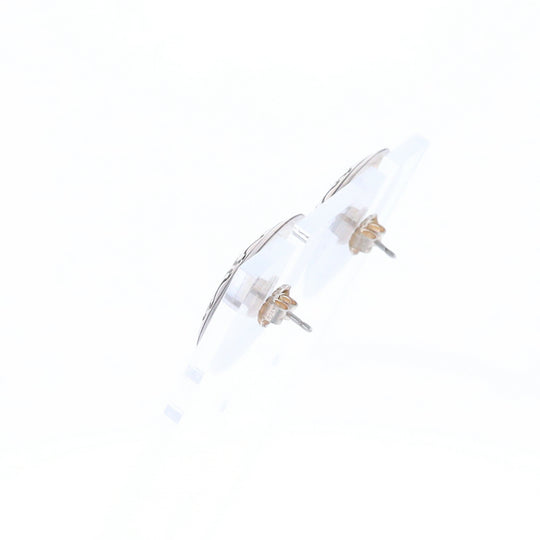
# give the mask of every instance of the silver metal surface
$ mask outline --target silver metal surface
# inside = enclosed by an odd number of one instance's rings
[[[292,312],[288,312],[287,311],[286,316],[288,318],[303,329],[304,330],[308,332],[312,332],[312,327],[308,324],[302,320]]]
[[[201,326],[197,340],[197,344],[199,344],[216,310],[224,296],[235,274],[242,264],[257,253],[277,234],[286,226],[292,223],[303,216],[303,214],[299,214],[279,223],[262,235],[245,249],[235,261],[219,285],[203,317]]]
[[[396,258],[396,254],[382,243],[378,240],[374,242],[374,245],[378,247],[380,249],[387,255],[392,258]]]
[[[385,148],[367,157],[355,166],[351,168],[343,175],[336,182],[323,197],[322,202],[323,203],[344,187],[349,184],[353,177],[363,169],[369,166],[378,167],[383,158],[388,154],[389,150]]]

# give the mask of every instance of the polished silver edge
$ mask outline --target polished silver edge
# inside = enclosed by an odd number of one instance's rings
[[[334,185],[330,188],[321,201],[323,203],[330,198],[347,185],[348,185],[355,175],[365,168],[370,166],[374,167],[378,167],[383,158],[389,153],[389,149],[384,148],[360,161],[357,165],[349,169],[345,174],[340,177]]]
[[[234,262],[232,266],[223,278],[209,304],[202,320],[202,324],[197,339],[197,345],[199,344],[216,310],[224,296],[227,289],[240,266],[261,250],[279,231],[292,222],[302,217],[304,214],[298,214],[290,218],[277,224],[262,235],[246,248]]]

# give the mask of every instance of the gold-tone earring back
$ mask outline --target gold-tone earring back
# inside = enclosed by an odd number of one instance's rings
[[[258,321],[261,326],[265,327],[271,324],[280,324],[286,317],[306,331],[311,332],[312,328],[293,313],[293,311],[296,307],[297,303],[290,295],[291,285],[282,285],[273,292],[266,300],[258,312]]]
[[[390,257],[395,258],[395,253],[385,246],[381,241],[382,236],[386,233],[386,229],[379,223],[376,215],[370,215],[360,223],[360,224],[355,230],[349,240],[349,249],[353,254],[357,254],[360,252],[369,253],[374,245],[386,253]]]
[[[354,254],[358,254],[360,252],[369,253],[374,245],[380,249],[387,255],[393,258],[396,257],[395,253],[385,246],[381,241],[382,236],[385,234],[386,230],[378,221],[377,215],[373,214],[360,221],[365,213],[365,211],[351,206],[338,215],[331,227],[332,232],[336,235],[339,243],[342,244],[348,243],[350,251]]]

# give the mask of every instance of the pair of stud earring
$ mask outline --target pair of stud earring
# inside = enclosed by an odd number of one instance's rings
[[[395,199],[425,148],[426,142],[417,136],[394,151],[384,149],[369,156],[347,171],[328,191],[322,199],[321,203],[309,216],[297,215],[276,225],[251,244],[234,262],[217,289],[204,315],[197,342],[200,342],[216,312],[223,302],[247,315],[251,322],[265,328],[272,324],[279,325],[285,320],[290,320],[306,331],[311,332],[312,327],[295,314],[298,303],[291,295],[291,285],[287,282],[279,284],[280,272],[266,273],[260,270],[262,261],[254,261],[279,240],[291,238],[298,240],[303,246],[317,243],[317,238],[327,247],[332,244],[332,249],[346,250],[350,255],[369,254],[375,246],[392,258],[396,255],[381,242],[387,230],[381,222],[381,214],[388,216],[388,200]],[[321,258],[333,256],[323,249],[309,264],[321,264]]]

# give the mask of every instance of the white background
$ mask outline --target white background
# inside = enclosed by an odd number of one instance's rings
[[[539,6],[535,1],[373,2],[331,2],[37,1],[3,2],[0,10],[0,537],[5,539],[240,538],[538,538],[540,534],[539,201]],[[425,136],[431,144],[396,212],[385,241],[400,255],[395,262],[375,252],[340,299],[332,323],[310,335],[294,334],[299,350],[285,351],[277,367],[262,353],[235,367],[228,383],[210,378],[201,390],[199,411],[177,428],[162,422],[162,410],[176,373],[192,354],[198,326],[209,296],[236,254],[260,232],[292,214],[310,211],[343,170],[379,148],[395,146],[416,132]],[[270,347],[280,347],[282,327],[271,329]],[[214,406],[223,392],[232,402],[222,413]]]

